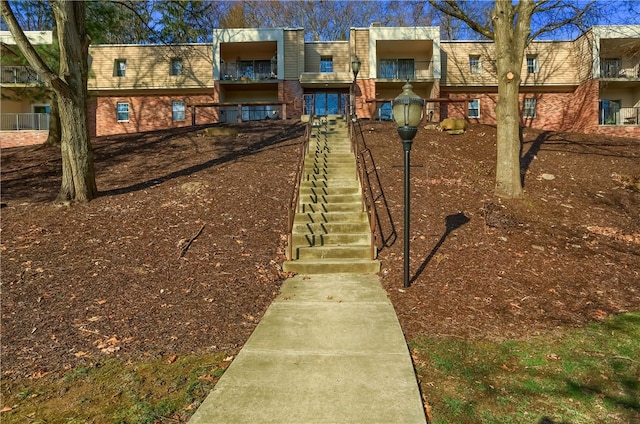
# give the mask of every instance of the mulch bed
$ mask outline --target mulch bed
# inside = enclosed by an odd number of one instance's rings
[[[2,377],[36,376],[94,363],[108,357],[138,358],[190,353],[237,351],[248,338],[287,277],[281,270],[286,240],[287,214],[304,128],[299,122],[266,121],[238,124],[239,136],[206,137],[200,127],[94,139],[98,188],[102,196],[84,205],[58,206],[53,204],[60,182],[60,153],[54,148],[21,147],[2,150],[2,244]],[[493,195],[496,128],[473,124],[465,135],[453,136],[435,130],[420,129],[412,151],[411,288],[402,285],[403,155],[393,123],[363,121],[364,155],[379,222],[379,257],[382,262],[381,278],[409,340],[425,336],[493,339],[518,338],[582,324],[640,307],[640,140],[524,130],[525,200],[502,201]]]

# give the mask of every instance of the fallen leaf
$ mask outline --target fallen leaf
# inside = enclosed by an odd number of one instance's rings
[[[97,300],[96,303],[100,304],[98,305],[102,305],[108,302],[107,301],[106,299],[100,299],[102,300]]]
[[[167,358],[167,362],[170,364],[175,362],[177,360],[178,356],[176,354],[172,354]]]
[[[2,412],[8,412],[13,410],[16,406],[7,406],[3,408],[0,410],[0,414]]]
[[[79,352],[74,353],[74,356],[78,358],[84,357],[90,355],[86,352],[82,351],[77,351]]]

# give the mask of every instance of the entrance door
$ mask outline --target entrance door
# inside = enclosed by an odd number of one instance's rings
[[[313,112],[317,116],[335,115],[342,114],[346,103],[345,96],[335,92],[319,92],[312,95],[305,95],[305,107],[307,114],[310,114],[313,106]]]
[[[620,116],[621,100],[600,100],[599,121],[599,125],[620,125]]]

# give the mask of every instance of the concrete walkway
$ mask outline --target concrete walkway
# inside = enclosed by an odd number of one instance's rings
[[[279,296],[268,309],[248,341],[191,420],[191,424],[236,423],[250,424],[269,423],[367,423],[427,423],[422,402],[408,349],[394,310],[376,275],[340,274],[299,275],[284,282]]]

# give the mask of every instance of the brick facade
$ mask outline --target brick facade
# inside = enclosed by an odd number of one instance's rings
[[[138,95],[103,97],[97,97],[95,102],[90,108],[90,127],[93,135],[98,136],[128,133],[133,133],[181,127],[192,125],[192,111],[189,105],[193,103],[206,103],[214,102],[216,98],[212,95],[166,95],[162,96],[146,95]],[[202,125],[217,122],[217,111],[215,107],[197,107],[196,112],[196,125]],[[173,101],[184,101],[186,106],[184,120],[178,121],[172,121],[172,105]],[[129,120],[125,122],[118,122],[116,109],[118,103],[129,103]],[[96,122],[92,128],[91,122]]]
[[[7,148],[43,144],[47,139],[48,135],[48,131],[0,131],[0,148]]]

